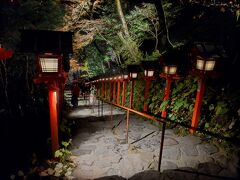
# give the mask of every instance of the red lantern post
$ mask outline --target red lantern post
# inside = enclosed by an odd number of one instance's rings
[[[119,75],[117,80],[118,84],[117,89],[117,103],[119,106],[120,102],[120,98],[121,86],[121,81],[122,77]]]
[[[172,82],[172,78],[170,77],[166,77],[166,84],[164,92],[164,97],[163,101],[168,101],[169,99],[171,87]],[[167,108],[165,108],[162,112],[161,117],[166,118],[167,114]]]
[[[130,99],[130,107],[132,110],[133,106],[133,101],[134,91],[135,79],[137,78],[138,74],[138,73],[140,70],[140,69],[139,65],[129,65],[128,67],[129,77],[130,81],[131,79],[131,84]]]
[[[215,63],[216,60],[213,58],[203,58],[199,56],[197,56],[197,63],[196,65],[197,71],[196,71],[199,76],[197,93],[194,108],[191,125],[192,129],[190,129],[190,132],[191,134],[195,133],[196,130],[194,129],[197,129],[200,116],[200,112],[204,93],[206,84],[206,71],[211,71],[214,69]]]
[[[177,70],[177,66],[173,65],[169,66],[165,66],[164,69],[164,74],[163,72],[160,76],[166,79],[166,84],[164,93],[164,97],[163,101],[168,101],[170,96],[171,85],[173,81],[174,80],[178,80],[179,78],[180,77],[176,75]],[[167,116],[167,106],[162,112],[161,117],[166,118]]]
[[[123,84],[122,97],[122,106],[126,105],[125,104],[126,96],[126,91],[128,76],[128,74],[124,74],[123,77]]]
[[[143,110],[145,113],[148,112],[148,104],[147,102],[149,95],[150,84],[153,79],[154,81],[154,76],[155,70],[159,68],[159,61],[156,60],[152,61],[146,60],[141,62],[141,65],[144,70],[144,78],[146,82],[145,88],[144,99],[144,106]]]
[[[200,77],[198,84],[198,86],[196,98],[192,120],[191,127],[197,128],[198,127],[198,123],[200,115],[200,113],[202,102],[203,97],[205,89],[205,78],[203,74]],[[190,129],[190,133],[192,134],[196,131],[194,129]]]
[[[51,136],[52,144],[52,153],[54,154],[57,149],[59,148],[58,131],[58,118],[57,101],[57,90],[55,88],[51,87],[49,87],[48,95],[49,99],[50,117]]]
[[[45,54],[43,55],[38,55],[37,57],[38,73],[34,78],[34,83],[38,84],[41,83],[46,83],[48,87],[48,91],[50,119],[51,134],[52,150],[52,156],[54,156],[56,150],[59,148],[58,131],[59,109],[59,102],[58,100],[60,96],[59,91],[60,91],[59,86],[60,86],[65,83],[66,79],[66,74],[63,69],[62,66],[62,57],[58,55],[49,54]]]

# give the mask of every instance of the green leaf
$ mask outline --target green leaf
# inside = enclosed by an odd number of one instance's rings
[[[166,109],[167,106],[169,102],[169,100],[165,101],[163,101],[160,106],[160,110],[162,111],[162,110]]]
[[[63,156],[63,154],[61,150],[57,150],[55,153],[55,157],[58,158]]]
[[[240,11],[239,8],[236,12],[237,22],[238,20],[240,15]]]
[[[176,118],[172,113],[170,119],[170,120],[174,121]]]
[[[205,123],[205,127],[206,129],[209,128],[209,123]]]
[[[212,104],[209,105],[209,110],[212,111],[214,109],[214,105]]]
[[[69,146],[69,142],[62,141],[62,144],[65,148]]]
[[[192,104],[188,107],[189,111],[191,111],[192,113],[194,105]]]

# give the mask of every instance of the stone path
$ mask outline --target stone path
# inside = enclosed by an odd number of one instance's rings
[[[130,116],[129,133],[129,141],[126,145],[125,137],[126,133],[125,126],[125,112],[114,109],[114,114],[112,122],[110,119],[110,106],[104,103],[104,119],[98,117],[97,106],[91,107],[84,106],[82,103],[79,108],[72,111],[68,116],[69,120],[74,119],[76,123],[76,129],[71,150],[73,155],[73,159],[77,166],[73,174],[77,179],[121,179],[125,178],[136,179],[203,179],[239,178],[239,175],[237,171],[238,159],[228,160],[225,152],[216,145],[205,143],[198,137],[194,136],[190,136],[180,137],[174,134],[173,129],[167,129],[165,133],[164,145],[161,168],[161,175],[157,170],[158,165],[161,131],[149,121],[133,115]],[[132,144],[130,143],[143,137],[149,133],[153,133],[142,140]]]

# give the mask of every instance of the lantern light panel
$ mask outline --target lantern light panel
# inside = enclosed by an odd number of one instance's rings
[[[40,58],[40,63],[42,71],[43,72],[58,72],[58,58]]]
[[[144,70],[144,73],[145,77],[152,77],[154,74],[154,70]]]
[[[206,61],[202,59],[198,59],[197,61],[196,68],[200,70],[208,71],[212,71],[213,70],[215,65],[215,61],[213,60],[206,60]]]
[[[123,77],[124,79],[128,79],[128,75],[126,74],[124,74]]]
[[[164,69],[164,73],[169,74],[171,75],[176,74],[177,70],[177,66],[165,66]]]
[[[136,72],[132,72],[131,74],[130,72],[130,77],[134,79],[137,78],[137,73]]]

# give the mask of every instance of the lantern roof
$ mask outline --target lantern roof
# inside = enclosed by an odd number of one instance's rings
[[[131,72],[129,73],[134,72],[141,72],[141,69],[139,65],[134,65],[136,64],[132,65],[128,65],[127,68],[128,72]]]
[[[73,52],[72,45],[72,37],[73,33],[71,32],[54,31],[44,30],[20,30],[21,34],[21,38],[20,49],[21,52],[32,53],[51,53],[60,54],[64,53],[65,54],[69,54]]]
[[[129,73],[127,68],[123,68],[125,69],[121,69],[121,73],[124,75]]]
[[[145,60],[147,61],[141,61],[141,65],[143,69],[149,70],[153,70],[161,68],[160,67],[159,61],[155,60],[156,61]]]
[[[226,53],[223,47],[214,43],[208,42],[195,42],[193,47],[192,52],[194,52],[194,55],[197,56],[201,56],[203,58],[212,58],[227,57]]]

